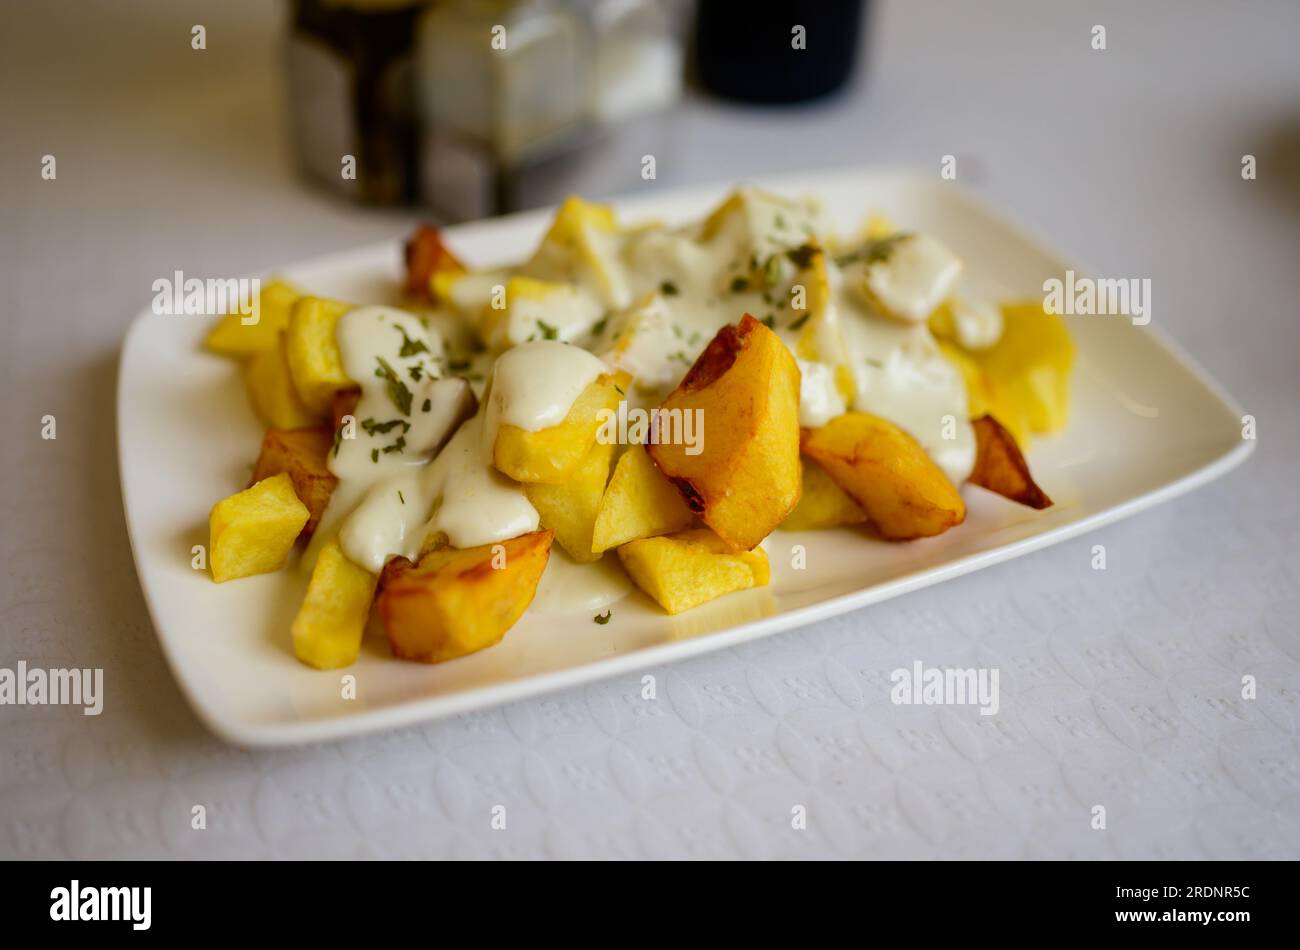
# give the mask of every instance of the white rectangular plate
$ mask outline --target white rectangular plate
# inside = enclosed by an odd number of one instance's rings
[[[571,617],[523,617],[500,645],[452,662],[431,667],[392,659],[382,638],[370,637],[356,666],[357,698],[342,699],[339,672],[316,672],[296,662],[288,630],[305,584],[295,568],[219,586],[191,565],[191,546],[207,543],[207,515],[215,501],[245,486],[262,432],[248,406],[236,366],[200,348],[212,320],[145,313],[136,318],[125,343],[119,372],[119,454],[124,506],[138,574],[168,661],[197,712],[212,730],[234,743],[255,746],[325,740],[432,719],[688,657],[813,622],[1042,548],[1164,501],[1221,475],[1245,459],[1254,443],[1240,438],[1241,409],[1155,329],[1115,316],[1067,317],[1079,351],[1071,423],[1061,436],[1036,441],[1029,458],[1036,477],[1057,504],[1039,513],[968,486],[966,523],[936,539],[891,545],[849,530],[773,535],[768,544],[774,571],[770,587],[729,596],[676,617],[667,617],[638,592],[614,606],[612,622],[597,626],[587,612]],[[758,183],[782,193],[818,195],[841,233],[854,233],[872,210],[885,213],[902,227],[933,233],[966,258],[969,287],[996,296],[1041,297],[1043,281],[1069,266],[950,183],[896,173],[858,170]],[[397,241],[283,268],[279,273],[309,292],[366,302],[392,300],[401,266]],[[506,263],[527,255],[542,233],[550,213],[532,212],[448,229],[447,240],[473,266]],[[729,188],[718,186],[615,202],[622,217],[683,221],[707,211]],[[807,569],[791,570],[789,547],[804,544]]]

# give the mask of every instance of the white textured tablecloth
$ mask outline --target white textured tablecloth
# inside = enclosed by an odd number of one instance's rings
[[[1153,278],[1154,316],[1258,417],[1259,451],[1242,469],[1194,494],[1088,537],[864,611],[659,671],[660,701],[643,703],[634,676],[391,734],[314,748],[254,754],[221,745],[196,722],[166,668],[142,601],[124,531],[114,451],[114,369],[124,329],[158,275],[240,273],[403,233],[415,216],[356,210],[301,185],[289,164],[276,55],[278,5],[213,3],[5,4],[0,8],[0,267],[3,464],[0,468],[0,663],[105,668],[105,713],[92,719],[68,707],[0,707],[0,857],[381,856],[933,856],[1300,857],[1300,570],[1296,466],[1300,461],[1300,56],[1300,8],[1293,3],[881,3],[871,33],[868,70],[843,98],[802,110],[746,110],[693,99],[666,126],[655,187],[822,166],[886,162],[938,169],[942,154],[957,156],[959,177],[1094,271]],[[893,706],[887,673],[919,659],[932,666],[995,666],[1002,671],[1001,714],[981,719],[970,707]],[[623,186],[595,172],[576,186],[600,194]],[[207,26],[208,50],[189,49],[191,24]],[[40,439],[41,416],[56,415],[58,440]],[[1091,546],[1106,545],[1108,570],[1091,570]],[[1089,48],[1093,24],[1107,27],[1107,51]],[[57,180],[40,179],[42,155],[57,156]],[[1258,699],[1239,698],[1244,674],[1258,677]],[[1258,180],[1241,179],[1241,157],[1257,156]],[[191,830],[193,805],[207,807],[208,829]],[[496,804],[507,806],[507,830],[489,827]],[[1095,804],[1106,806],[1107,829],[1090,828]],[[808,827],[792,829],[793,808],[803,805]]]

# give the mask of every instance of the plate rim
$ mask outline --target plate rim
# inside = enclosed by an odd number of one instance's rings
[[[645,668],[664,665],[808,625],[968,574],[1080,536],[1188,493],[1229,473],[1252,455],[1257,444],[1248,438],[1184,475],[1073,522],[986,550],[964,555],[937,566],[919,567],[901,576],[854,591],[688,639],[657,644],[547,672],[382,707],[294,723],[252,724],[231,718],[206,703],[184,673],[182,660],[160,621],[158,603],[140,559],[143,542],[137,535],[139,523],[132,515],[126,476],[125,363],[135,338],[153,312],[146,306],[135,315],[126,331],[116,365],[115,403],[117,468],[122,509],[135,572],[152,626],[175,682],[200,721],[220,739],[243,748],[267,748],[335,741],[430,721],[487,706],[500,706]],[[859,176],[905,180],[908,184],[952,190],[961,201],[1053,259],[1061,259],[1050,244],[1012,215],[997,209],[967,186],[954,182],[937,183],[917,170],[890,166],[847,166],[757,178],[756,185],[775,189],[810,182]],[[1143,327],[1176,365],[1203,386],[1226,412],[1240,417],[1244,410],[1225,388],[1159,325]],[[264,278],[290,270],[325,266],[333,259],[348,259],[394,246],[391,240],[364,244],[311,257],[252,274]],[[735,184],[708,182],[641,195],[616,197],[610,203],[681,199]],[[529,217],[545,218],[548,207],[468,222],[464,226],[499,225]],[[1076,265],[1076,273],[1094,273]]]

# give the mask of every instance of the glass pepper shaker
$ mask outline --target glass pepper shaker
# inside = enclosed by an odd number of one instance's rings
[[[585,20],[571,4],[552,0],[448,0],[430,8],[418,21],[416,45],[418,92],[424,134],[420,159],[424,197],[434,208],[456,219],[479,218],[513,206],[517,180],[531,167],[577,147],[590,133],[591,36]]]
[[[285,52],[292,138],[299,164],[308,177],[336,191],[368,203],[386,205],[414,203],[418,198],[418,118],[414,102],[412,47],[415,22],[428,0],[292,0],[289,31]]]

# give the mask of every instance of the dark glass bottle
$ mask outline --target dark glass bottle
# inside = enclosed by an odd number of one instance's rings
[[[418,119],[414,103],[412,48],[415,22],[426,0],[293,0],[286,54],[291,120],[295,150],[306,175],[336,190],[372,204],[410,204],[418,198]],[[355,157],[355,177],[344,176],[341,161],[346,154]]]
[[[797,103],[829,95],[841,87],[853,71],[860,38],[860,28],[866,0],[821,0],[799,4],[786,0],[750,0],[744,4],[718,0],[701,0],[697,3],[695,67],[697,81],[705,89],[724,98],[756,103]]]

